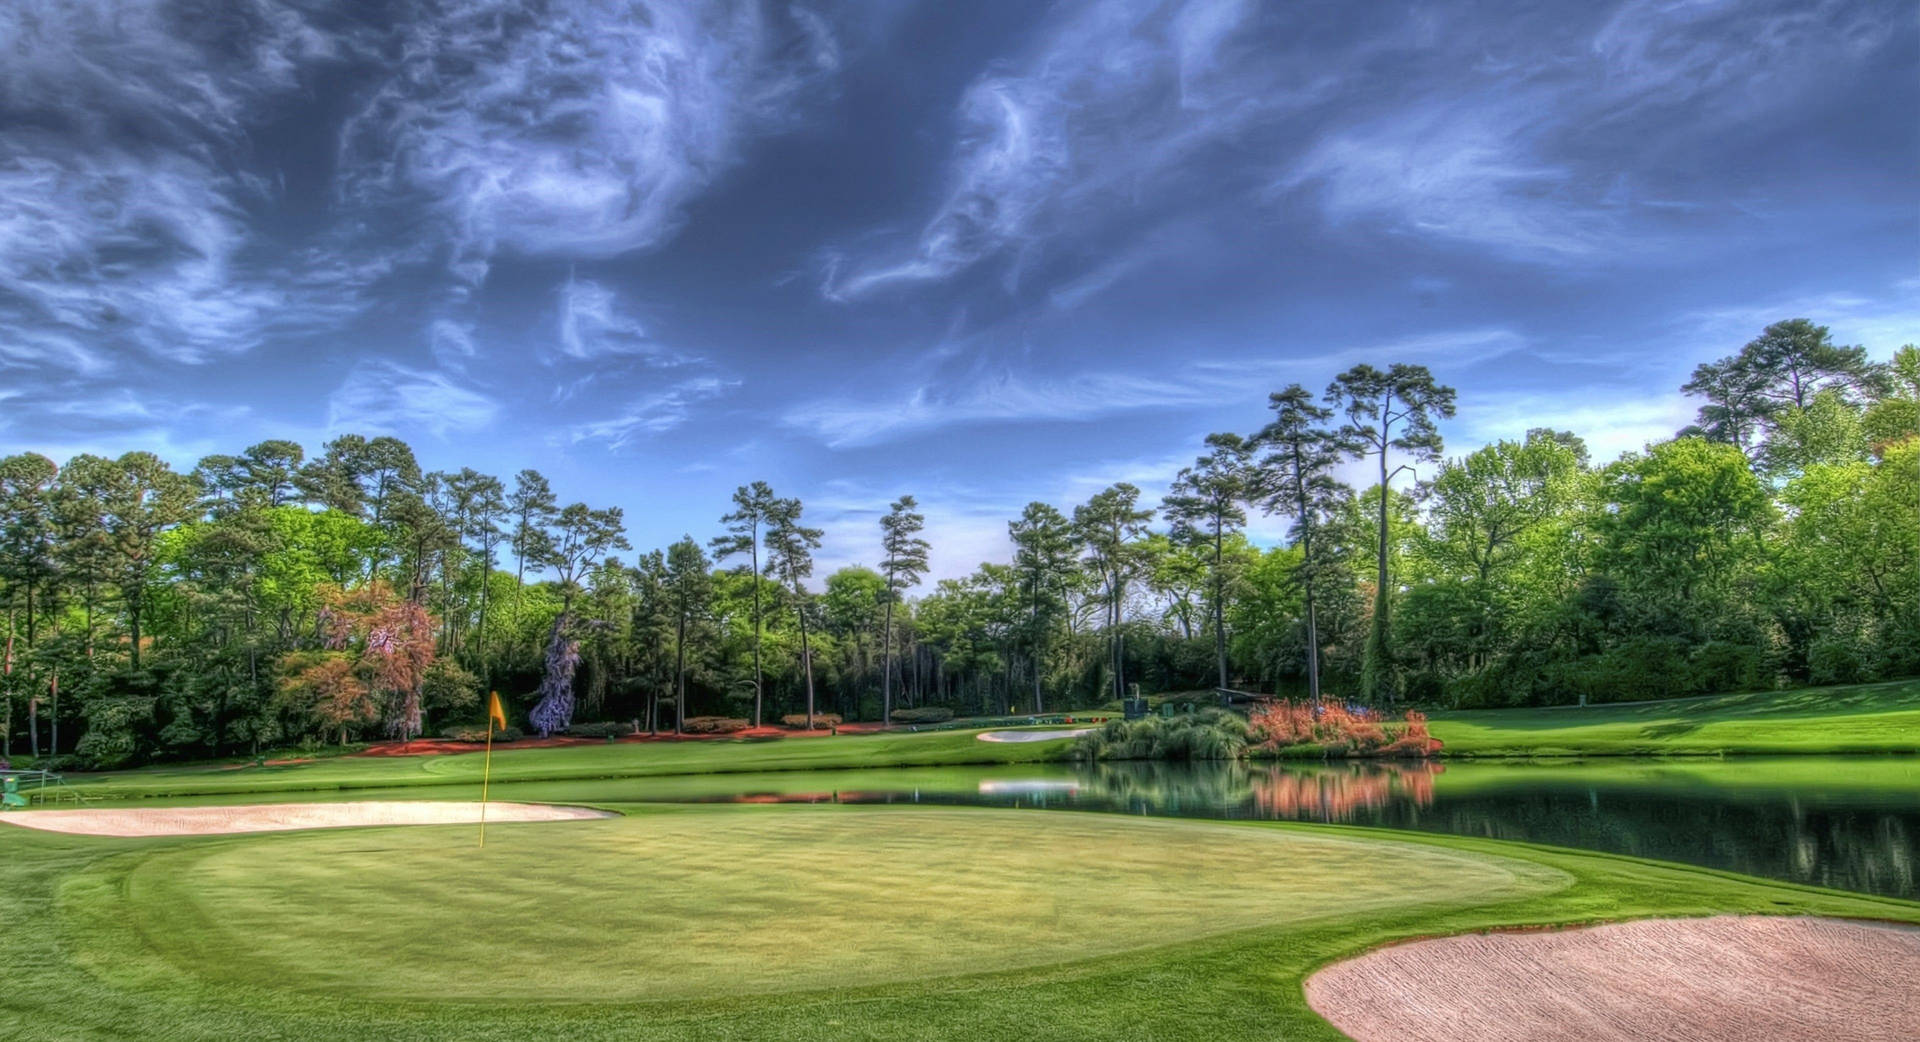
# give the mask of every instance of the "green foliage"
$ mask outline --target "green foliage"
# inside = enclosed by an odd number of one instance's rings
[[[446,728],[441,733],[446,740],[467,743],[485,743],[490,736],[486,725],[457,725]],[[510,726],[504,729],[494,729],[491,734],[493,742],[511,742],[524,738],[526,734],[516,727]]]
[[[150,698],[113,696],[93,699],[87,707],[87,730],[75,748],[76,757],[94,768],[109,770],[132,765],[143,756],[142,734],[153,722],[154,701]]]
[[[690,734],[723,734],[732,733],[748,729],[751,725],[751,720],[739,718],[712,716],[697,716],[688,718],[681,723],[683,731]]]
[[[1224,710],[1209,708],[1197,712],[1169,717],[1151,716],[1134,721],[1111,720],[1098,729],[1080,737],[1073,746],[1072,755],[1081,760],[1158,760],[1181,761],[1232,760],[1245,756],[1248,740],[1246,720],[1237,714]]]
[[[902,724],[925,724],[945,722],[955,718],[954,710],[946,707],[930,706],[899,709],[894,709],[890,715],[891,722]]]
[[[609,721],[603,722],[576,723],[566,728],[564,733],[570,736],[597,738],[616,738],[634,734],[633,724],[629,721]]]

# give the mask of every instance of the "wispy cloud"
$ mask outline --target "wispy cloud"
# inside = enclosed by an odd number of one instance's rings
[[[576,424],[567,429],[568,443],[601,442],[609,449],[619,449],[643,438],[669,431],[685,423],[699,404],[718,397],[736,384],[716,377],[701,377],[683,381],[653,392],[639,394],[626,401],[617,414],[606,419]]]
[[[230,155],[242,147],[248,120],[297,83],[299,70],[336,56],[330,37],[313,29],[298,10],[275,4],[242,2],[221,13],[218,32],[185,32],[179,12],[162,2],[9,4],[0,13],[0,170],[0,328],[0,359],[98,374],[127,354],[193,364],[249,350],[271,334],[337,318],[351,294],[340,269],[298,252],[270,263],[257,260],[247,210],[267,187],[236,171]]]
[[[863,397],[836,395],[800,403],[784,412],[780,421],[837,449],[872,444],[944,428],[993,423],[1090,421],[1124,413],[1205,406],[1227,400],[1262,401],[1265,391],[1297,380],[1315,388],[1338,371],[1361,361],[1447,362],[1461,368],[1514,349],[1526,342],[1520,335],[1500,327],[1452,331],[1335,348],[1316,355],[1280,359],[1170,360],[1154,369],[1088,371],[1058,374],[1033,371],[1031,365],[991,364],[978,353],[947,343],[923,356],[914,380],[892,390]]]
[[[346,197],[369,205],[427,206],[454,242],[453,270],[470,284],[483,279],[497,248],[533,255],[611,256],[658,245],[678,230],[686,205],[735,162],[749,134],[784,122],[797,99],[837,68],[838,53],[825,20],[801,7],[772,12],[753,2],[609,4],[592,0],[560,0],[535,11],[510,0],[446,0],[422,5],[423,15],[407,28],[402,61],[341,135]]]
[[[1049,22],[1030,55],[979,77],[966,91],[955,114],[956,136],[942,199],[911,239],[870,251],[830,253],[823,294],[838,301],[859,298],[889,285],[946,279],[990,257],[1018,255],[1094,215],[1153,224],[1201,203],[1176,188],[1172,175],[1251,125],[1303,107],[1330,87],[1332,76],[1309,71],[1268,45],[1254,48],[1236,34],[1260,15],[1259,5],[1242,0],[1127,1],[1071,4]]]
[[[369,358],[356,365],[329,398],[326,425],[329,433],[406,433],[422,430],[442,439],[453,433],[470,433],[489,427],[501,409],[495,400],[477,390],[457,383],[446,372],[413,369],[390,361]]]
[[[1720,136],[1799,101],[1834,64],[1851,64],[1888,41],[1892,29],[1884,14],[1858,2],[1755,3],[1738,0],[1634,0],[1612,9],[1598,26],[1553,12],[1554,24],[1521,17],[1491,31],[1479,23],[1429,27],[1399,42],[1407,74],[1383,111],[1353,110],[1303,154],[1286,164],[1274,187],[1278,198],[1309,190],[1336,224],[1374,219],[1395,233],[1472,244],[1528,259],[1571,259],[1596,251],[1661,248],[1662,216],[1733,218],[1740,202],[1725,195],[1671,199],[1665,183],[1675,179],[1659,160],[1668,147],[1692,145],[1708,122]],[[1645,119],[1656,108],[1667,118]]]
[[[698,360],[672,350],[652,337],[641,321],[625,309],[615,291],[599,282],[569,277],[559,291],[557,330],[558,353],[567,360],[584,361],[623,357],[640,358],[656,366],[690,364]]]

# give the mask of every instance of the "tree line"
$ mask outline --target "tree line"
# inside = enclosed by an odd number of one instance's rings
[[[757,481],[739,487],[711,540],[688,538],[632,556],[619,508],[560,503],[542,475],[423,471],[408,445],[392,437],[339,436],[310,458],[299,444],[276,439],[178,471],[148,451],[55,462],[30,452],[0,460],[0,602],[5,611],[3,754],[97,767],[429,733],[471,725],[485,690],[499,689],[526,730],[552,734],[607,720],[672,731],[709,715],[799,725],[941,707],[964,713],[1047,712],[1113,704],[1132,690],[1234,688],[1389,705],[1489,706],[1635,698],[1920,674],[1920,350],[1906,346],[1884,365],[1799,318],[1771,326],[1732,356],[1700,365],[1683,389],[1700,400],[1698,422],[1667,440],[1597,465],[1576,433],[1542,428],[1449,458],[1440,432],[1457,395],[1420,365],[1353,366],[1317,395],[1298,383],[1273,393],[1259,430],[1213,434],[1157,504],[1122,482],[1067,508],[1034,501],[1009,523],[1012,557],[924,589],[930,547],[914,496],[892,502],[867,549],[877,566],[843,568],[813,583],[822,532],[805,524],[803,503]],[[1262,549],[1245,535],[1255,516],[1285,521],[1285,542]]]

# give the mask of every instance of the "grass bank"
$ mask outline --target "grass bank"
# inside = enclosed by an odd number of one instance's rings
[[[1876,684],[1712,696],[1666,701],[1571,707],[1463,711],[1431,714],[1430,732],[1443,742],[1443,757],[1502,757],[1850,754],[1920,753],[1920,680]]]
[[[966,809],[627,806],[622,820],[495,827],[482,853],[467,828],[368,829],[207,839],[111,840],[0,831],[0,966],[0,1038],[348,1038],[376,1040],[635,1039],[1337,1039],[1304,1004],[1300,982],[1322,964],[1395,939],[1494,927],[1733,912],[1837,915],[1920,922],[1920,905],[1784,885],[1633,859],[1471,839],[1307,826],[1194,822]]]
[[[1071,739],[1024,743],[982,742],[970,730],[929,733],[893,733],[767,740],[717,740],[629,743],[495,751],[491,774],[495,782],[559,781],[677,775],[807,770],[1035,763],[1062,759]],[[163,767],[71,776],[70,782],[90,796],[112,799],[290,793],[310,791],[384,789],[479,784],[484,755],[475,752],[440,755],[331,758],[308,763]]]

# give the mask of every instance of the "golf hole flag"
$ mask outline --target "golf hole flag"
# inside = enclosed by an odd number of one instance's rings
[[[497,691],[490,691],[488,701],[488,729],[483,772],[483,783],[479,830],[479,846],[484,849],[485,837],[486,813],[490,780],[491,750],[492,735],[496,729],[504,731],[508,725]]]

